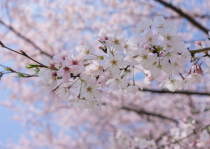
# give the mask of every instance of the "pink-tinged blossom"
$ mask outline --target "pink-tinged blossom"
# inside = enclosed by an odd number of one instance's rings
[[[71,90],[66,87],[59,87],[55,92],[56,95],[60,95],[59,99],[63,100],[64,101],[68,100],[70,96],[70,95],[74,96],[74,93],[70,91]]]
[[[210,139],[208,131],[205,129],[198,135],[200,136],[200,140],[204,141],[205,142],[209,142],[209,140],[210,142],[209,137]]]
[[[173,92],[177,89],[180,90],[182,89],[182,86],[181,81],[177,80],[173,79],[175,78],[171,78],[167,80],[166,80],[160,84],[161,87],[166,88],[170,91]]]
[[[159,17],[155,17],[154,20],[154,24],[158,29],[158,30],[160,33],[169,32],[175,28],[174,23],[172,22],[166,22],[163,16],[157,16]]]
[[[71,73],[75,74],[76,75],[80,73],[84,70],[84,66],[83,61],[84,60],[81,56],[80,58],[78,54],[76,57],[73,53],[70,58],[70,56],[69,56],[66,61],[66,66],[70,67],[71,69]]]
[[[111,31],[108,35],[108,40],[106,42],[107,46],[112,47],[117,51],[123,52],[124,48],[125,37],[124,36],[122,31],[120,30],[115,30]]]
[[[56,91],[50,91],[48,96],[50,100],[53,100],[51,101],[58,99],[58,97],[55,92]]]
[[[127,89],[129,92],[134,94],[138,91],[139,87],[142,91],[143,88],[138,86],[139,85],[133,84],[129,86],[128,85]]]
[[[195,44],[198,46],[202,48],[203,48],[207,47],[205,46],[205,42],[203,41],[195,41]]]
[[[157,149],[157,148],[156,144],[154,140],[151,140],[147,141],[147,148],[150,149]]]
[[[175,29],[170,32],[168,32],[162,35],[164,38],[164,42],[169,45],[173,46],[182,41],[182,37],[178,35],[176,35],[177,31],[177,29]]]
[[[130,53],[134,51],[132,50],[138,50],[139,46],[138,45],[139,39],[137,37],[133,36],[132,36],[126,40],[124,46],[126,53]]]
[[[89,84],[87,85],[83,88],[82,88],[80,97],[83,98],[84,98],[89,101],[91,101],[95,99],[96,98],[100,98],[101,96],[101,94],[99,90],[98,91],[98,86],[94,84]]]
[[[85,108],[84,105],[85,100],[81,99],[77,97],[73,97],[75,98],[70,99],[67,104],[70,108],[73,103],[74,108],[79,108],[77,109],[83,110]]]
[[[99,40],[103,42],[106,42],[104,41],[108,40],[108,36],[107,35],[108,33],[107,28],[101,28],[99,34],[97,35],[98,39]]]
[[[67,83],[69,81],[70,77],[70,68],[64,65],[58,70],[57,74],[58,76],[62,76],[62,79],[64,83]]]
[[[89,70],[95,75],[102,74],[103,72],[103,68],[100,63],[99,61],[95,60],[91,61],[94,62],[89,66]]]
[[[152,65],[153,60],[154,60],[152,55],[149,55],[150,51],[147,49],[141,48],[141,49],[138,55],[135,59],[137,62],[142,64],[145,69],[150,69]]]
[[[84,45],[78,45],[80,46],[76,47],[76,50],[79,54],[78,58],[83,58],[87,56],[92,53],[94,53],[94,48],[92,44],[88,41],[84,41]]]
[[[196,82],[190,77],[186,77],[183,81],[183,85],[182,85],[184,89],[188,89],[189,86],[194,84]]]
[[[146,139],[142,139],[144,138],[140,139],[139,140],[139,148],[144,149],[148,148],[147,147],[147,143]]]
[[[110,53],[109,53],[105,55],[104,54],[104,58],[106,62],[103,66],[103,67],[106,71],[108,69],[110,70],[114,73],[118,73],[120,72],[119,68],[125,68],[127,65],[127,63],[121,59],[124,57],[118,53],[115,53],[114,56]]]
[[[189,78],[193,79],[194,82],[199,83],[201,82],[202,78],[202,76],[201,75],[196,73],[193,73],[189,75]]]
[[[85,71],[83,71],[80,75],[81,79],[85,81],[87,83],[95,83],[96,82],[96,78],[91,71],[87,70]]]
[[[169,63],[166,61],[164,61],[160,63],[156,63],[150,70],[154,78],[156,78],[156,79],[160,77],[162,69],[165,73],[170,74],[171,72],[171,68],[170,70]]]
[[[183,72],[184,68],[184,65],[181,64],[179,60],[174,60],[173,63],[170,63],[171,70],[173,75],[178,75],[182,69]]]
[[[107,85],[108,83],[110,87],[115,90],[117,89],[126,88],[127,86],[127,85],[126,81],[122,78],[120,77],[122,76],[117,75],[112,78],[114,79],[109,79],[106,83]]]
[[[46,94],[48,94],[50,91],[49,87],[50,85],[47,81],[43,80],[40,80],[37,82],[37,86],[43,88],[43,92]]]
[[[62,65],[65,65],[66,64],[66,60],[68,56],[68,53],[67,55],[64,51],[63,53],[59,53],[58,55],[53,56],[53,59],[55,63],[62,63]]]
[[[164,52],[162,56],[164,58],[173,62],[177,59],[177,52],[173,50],[169,51],[171,52]]]
[[[44,78],[47,80],[48,80],[49,86],[49,87],[51,90],[54,89],[57,84],[57,71],[52,71],[47,74],[49,75]]]
[[[44,64],[44,65],[50,67],[48,68],[43,67],[41,68],[40,69],[38,73],[38,76],[41,77],[45,77],[50,71],[50,69],[52,69],[56,68],[57,64],[56,66],[55,62],[45,61],[41,63]]]
[[[137,23],[136,28],[132,28],[131,31],[133,34],[137,34],[138,35],[143,36],[147,33],[150,28],[150,27],[153,23],[154,22],[150,19],[148,19],[144,21],[139,21],[141,22]]]
[[[152,75],[150,71],[146,70],[144,70],[144,72],[146,76],[144,80],[144,84],[148,85],[155,79]]]
[[[186,60],[191,56],[190,52],[188,50],[184,50],[179,57],[180,62],[184,65],[186,65],[187,64]]]
[[[111,78],[112,78],[112,74],[110,77],[110,72],[104,71],[106,72],[102,72],[104,73],[100,75],[98,79],[98,86],[99,84],[101,88],[105,88],[109,86],[105,83]]]
[[[123,60],[127,62],[127,66],[128,65],[131,67],[129,68],[133,68],[134,65],[138,65],[139,63],[135,60],[136,59],[128,55],[126,56],[125,56]]]
[[[156,34],[153,34],[152,30],[149,30],[142,38],[142,39],[144,42],[144,44],[150,45],[154,45],[158,43],[158,36],[160,35]]]

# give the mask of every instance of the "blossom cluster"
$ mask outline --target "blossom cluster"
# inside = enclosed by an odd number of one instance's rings
[[[147,140],[147,139],[134,136],[133,136],[131,132],[119,131],[118,131],[116,135],[113,135],[109,137],[112,149],[137,149],[135,148],[144,149],[157,149],[157,147],[155,141],[153,139]]]
[[[71,106],[71,104],[80,109],[95,109],[102,104],[101,99],[102,95],[108,95],[110,90],[121,90],[125,93],[135,93],[142,88],[140,84],[136,84],[135,79],[135,72],[142,72],[145,76],[144,83],[148,85],[154,80],[160,81],[160,86],[173,92],[178,89],[186,88],[190,85],[201,82],[201,76],[203,72],[200,64],[198,64],[199,59],[191,58],[192,65],[190,69],[189,73],[183,75],[182,72],[187,62],[191,55],[188,48],[182,40],[182,37],[177,34],[177,27],[171,22],[166,22],[162,16],[153,18],[155,20],[148,19],[137,23],[136,27],[131,29],[131,31],[134,35],[126,39],[122,30],[113,30],[109,31],[105,28],[102,28],[97,36],[98,40],[101,45],[99,48],[100,54],[96,54],[94,47],[89,41],[85,41],[83,45],[76,46],[76,51],[63,52],[53,57],[53,61],[44,63],[49,68],[40,68],[38,75],[43,78],[39,82],[40,86],[44,87],[50,98],[59,98],[64,101],[68,101],[68,105]]]
[[[194,120],[193,123],[188,123],[180,122],[178,126],[176,127],[171,128],[167,133],[162,134],[162,136],[158,138],[154,139],[149,134],[145,139],[145,136],[138,136],[138,133],[133,134],[135,133],[119,130],[116,134],[112,134],[109,139],[111,144],[112,149],[137,149],[135,148],[144,149],[155,149],[159,148],[170,149],[182,149],[182,147],[186,144],[189,148],[193,148],[195,145],[197,148],[208,149],[210,146],[209,126],[199,130],[195,131]]]

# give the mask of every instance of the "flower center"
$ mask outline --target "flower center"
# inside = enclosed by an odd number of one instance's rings
[[[52,77],[56,77],[57,76],[57,72],[52,72]]]
[[[171,40],[172,36],[167,35],[169,36],[165,37],[168,39],[166,40]]]
[[[86,52],[84,53],[88,55],[89,54],[89,50],[86,49],[84,52]]]
[[[147,39],[149,40],[148,41],[152,42],[150,41],[152,41],[152,37],[151,37]]]
[[[65,66],[63,69],[66,71],[69,71],[69,68]]]
[[[115,39],[114,42],[115,44],[119,44],[119,40]]]
[[[116,65],[117,61],[113,60],[112,62],[111,60],[112,65]]]
[[[73,60],[72,63],[73,65],[77,65],[78,63],[78,61],[77,60]]]
[[[62,59],[65,60],[65,56],[63,54]]]
[[[124,47],[127,49],[129,45],[127,44],[126,43]]]
[[[90,88],[89,86],[87,89],[87,92],[91,92],[92,90],[91,86]]]
[[[147,59],[147,55],[145,55],[141,58],[146,59]]]

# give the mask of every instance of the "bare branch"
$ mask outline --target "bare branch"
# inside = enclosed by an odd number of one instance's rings
[[[206,33],[207,35],[209,30],[202,25],[196,21],[195,20],[195,19],[190,16],[182,11],[183,10],[179,9],[172,5],[162,0],[154,0],[162,4],[166,7],[170,8],[171,9],[177,13],[181,16],[188,20],[189,22],[201,30],[205,33]]]
[[[178,121],[172,118],[159,114],[145,111],[146,110],[140,109],[136,109],[124,106],[120,108],[128,111],[132,111],[140,115],[144,115],[151,116],[166,120],[170,121],[177,124],[180,123]]]
[[[20,50],[20,52],[18,52],[6,46],[0,41],[0,45],[4,48],[16,53],[25,57],[26,57],[31,60],[39,64],[43,67],[47,68],[49,67],[35,60],[26,54],[24,51]],[[55,70],[57,70],[56,67]]]
[[[1,24],[7,27],[14,33],[19,37],[23,39],[30,44],[40,51],[40,53],[45,55],[51,58],[52,58],[52,55],[51,55],[47,53],[43,51],[45,50],[43,50],[31,40],[28,38],[24,36],[13,28],[12,26],[8,25],[2,20],[0,20],[0,24]]]
[[[178,94],[193,95],[199,95],[210,96],[210,92],[201,92],[187,91],[176,91],[172,92],[167,90],[155,90],[144,88],[143,90],[139,89],[140,91],[151,92],[153,93],[166,94],[164,93],[169,94]]]
[[[210,47],[205,48],[194,50],[190,50],[190,53],[193,54],[194,54],[207,51],[210,50]]]

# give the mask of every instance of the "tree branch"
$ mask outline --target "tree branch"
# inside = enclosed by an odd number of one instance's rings
[[[201,95],[210,96],[210,92],[200,92],[186,91],[176,91],[172,92],[167,90],[154,90],[145,88],[142,90],[139,88],[140,91],[150,92],[154,93],[165,94],[165,93],[170,94],[178,94],[193,95]]]
[[[13,28],[12,26],[6,24],[4,21],[0,20],[0,24],[1,24],[8,28],[15,34],[19,37],[23,39],[30,44],[40,51],[40,53],[45,55],[51,58],[52,58],[52,55],[51,55],[47,53],[43,51],[45,50],[43,50],[38,46],[31,40],[28,38],[24,36]]]
[[[201,30],[205,33],[206,33],[207,35],[209,30],[196,21],[192,17],[185,13],[180,9],[179,9],[172,5],[162,0],[154,0],[162,4],[166,7],[170,8],[171,9],[177,13],[181,16],[185,18],[192,24]]]
[[[210,50],[210,47],[208,47],[204,48],[195,50],[190,50],[190,53],[193,54],[194,54],[206,51]]]
[[[177,124],[180,123],[178,121],[174,119],[163,115],[150,112],[148,112],[142,109],[136,109],[124,106],[120,108],[128,111],[132,111],[140,115],[144,115],[156,117],[166,120],[170,121]]]

